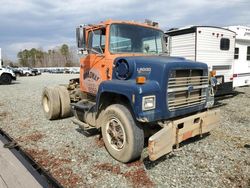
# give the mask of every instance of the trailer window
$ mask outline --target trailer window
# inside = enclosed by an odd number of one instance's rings
[[[239,59],[239,48],[235,48],[234,57],[234,59]]]
[[[230,44],[230,40],[227,38],[221,38],[220,43],[220,49],[223,50],[229,50]]]
[[[248,46],[247,49],[247,60],[250,60],[250,46]]]

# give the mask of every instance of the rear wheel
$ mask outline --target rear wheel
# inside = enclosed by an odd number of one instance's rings
[[[2,74],[0,78],[0,82],[3,84],[11,84],[12,80],[12,78],[10,74],[8,74],[4,73],[6,74]]]
[[[144,143],[144,133],[142,128],[138,125],[137,125],[128,108],[123,105],[119,104],[114,104],[106,108],[103,115],[102,120],[102,134],[103,138],[106,148],[111,155],[113,157],[117,160],[126,163],[134,160],[140,156],[143,149]]]
[[[19,73],[15,73],[16,77],[20,77],[22,75]]]
[[[55,88],[58,90],[60,101],[60,114],[61,118],[64,118],[70,116],[71,114],[70,98],[68,90],[67,91],[66,87],[62,86],[59,86]]]
[[[54,88],[50,87],[45,87],[43,91],[42,98],[42,100],[43,110],[47,119],[51,120],[59,118],[60,114],[60,100],[58,90]]]

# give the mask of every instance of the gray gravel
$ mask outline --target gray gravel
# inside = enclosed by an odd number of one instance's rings
[[[41,94],[44,86],[50,86],[67,83],[70,78],[78,77],[75,75],[59,75],[44,74],[44,75],[33,77],[21,77],[13,85],[0,85],[0,127],[18,141],[18,144],[33,156],[35,160],[51,173],[60,183],[66,187],[250,187],[250,151],[249,147],[250,143],[250,87],[238,88],[234,97],[226,97],[218,101],[221,105],[221,121],[220,126],[211,132],[211,134],[202,138],[195,138],[182,144],[181,148],[168,155],[161,158],[155,162],[150,162],[147,157],[146,148],[140,160],[130,164],[124,165],[112,159],[106,151],[102,141],[97,134],[91,136],[79,130],[77,126],[72,123],[73,117],[61,120],[49,121],[45,119],[41,105]]]

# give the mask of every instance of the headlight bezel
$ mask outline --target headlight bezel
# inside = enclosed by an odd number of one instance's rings
[[[156,108],[156,96],[154,95],[150,95],[148,96],[144,96],[142,99],[142,110],[145,111],[152,110]],[[153,104],[149,107],[146,107],[145,104],[146,101],[147,103],[147,100],[153,100],[151,103]]]

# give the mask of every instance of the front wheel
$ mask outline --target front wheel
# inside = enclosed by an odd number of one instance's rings
[[[0,78],[0,83],[5,84],[11,84],[12,80],[12,78],[10,74],[2,74]]]
[[[117,160],[121,162],[126,163],[134,160],[140,156],[143,149],[144,143],[144,134],[143,130],[136,122],[132,116],[128,108],[123,105],[119,104],[113,104],[105,109],[102,121],[102,134],[103,138],[106,148],[111,155],[113,157]]]

